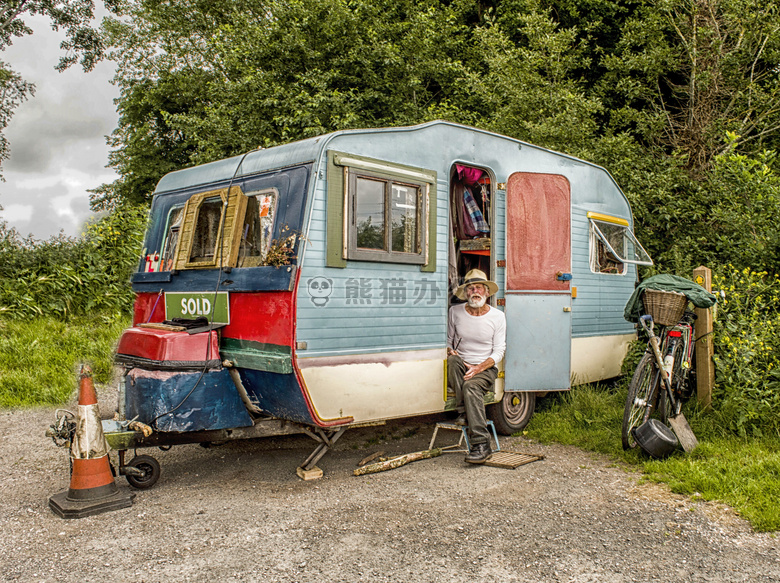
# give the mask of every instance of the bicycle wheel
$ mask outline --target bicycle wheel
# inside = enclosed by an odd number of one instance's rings
[[[660,375],[652,353],[646,352],[638,364],[630,383],[624,411],[621,434],[623,447],[626,450],[637,447],[637,443],[631,431],[646,421],[657,404]]]

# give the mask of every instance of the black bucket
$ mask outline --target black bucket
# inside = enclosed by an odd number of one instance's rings
[[[638,444],[645,453],[655,458],[664,458],[673,452],[678,447],[678,440],[670,428],[656,419],[650,419],[640,426],[634,429],[634,436]]]

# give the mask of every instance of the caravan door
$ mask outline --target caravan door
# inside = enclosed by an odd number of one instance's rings
[[[562,175],[518,172],[511,175],[507,183],[506,276],[505,311],[507,322],[507,349],[505,359],[505,391],[539,391],[570,389],[571,349],[571,294],[569,281],[571,272],[570,187],[568,180]]]

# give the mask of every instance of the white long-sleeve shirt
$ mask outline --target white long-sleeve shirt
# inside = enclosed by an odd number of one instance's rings
[[[473,316],[466,311],[466,304],[459,304],[451,307],[449,312],[448,327],[448,346],[456,350],[465,362],[472,365],[478,365],[491,357],[496,365],[503,359],[506,348],[506,322],[504,312],[488,305],[489,311],[481,316]]]

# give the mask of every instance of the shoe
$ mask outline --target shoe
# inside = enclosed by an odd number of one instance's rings
[[[452,411],[457,409],[457,405],[454,396],[453,398],[447,399],[444,406],[444,411]]]
[[[455,419],[454,424],[460,426],[467,426],[467,418],[465,414],[461,414]]]
[[[465,462],[476,464],[484,464],[485,462],[492,453],[491,447],[489,443],[486,442],[473,445],[470,451],[465,458]]]

